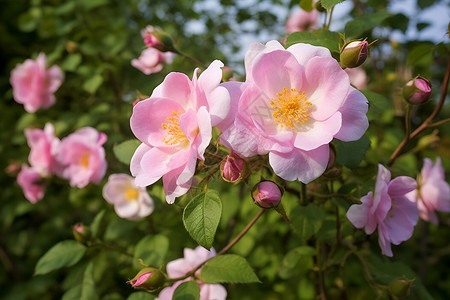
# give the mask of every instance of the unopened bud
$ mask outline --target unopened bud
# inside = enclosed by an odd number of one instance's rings
[[[396,279],[395,279],[389,283],[388,289],[389,289],[390,294],[396,297],[400,298],[404,298],[408,296],[413,282],[414,282],[414,279],[409,279],[404,276],[401,277]]]
[[[403,96],[408,103],[418,105],[426,102],[430,98],[431,92],[431,85],[430,81],[422,77],[418,76],[408,82],[403,88]]]
[[[151,291],[156,291],[161,288],[164,284],[166,279],[164,274],[158,269],[151,267],[146,267],[139,272],[135,277],[128,282],[135,288],[140,288],[145,289]]]
[[[248,173],[248,168],[246,162],[240,157],[236,153],[232,153],[226,156],[222,161],[220,165],[220,170],[222,178],[227,182],[236,183],[240,181],[246,177]]]
[[[278,185],[271,181],[262,181],[256,185],[253,189],[251,193],[255,204],[263,208],[275,208],[279,205],[281,201],[282,193]]]
[[[81,243],[85,244],[91,240],[92,238],[92,234],[90,228],[86,226],[81,223],[77,223],[79,224],[74,225],[73,230],[74,239]]]
[[[149,25],[142,30],[141,34],[147,47],[156,49],[162,52],[173,52],[177,53],[178,52],[175,47],[173,41],[170,36],[165,33],[160,29]]]
[[[366,59],[368,55],[368,50],[369,46],[367,41],[353,41],[344,46],[341,52],[340,57],[340,62],[343,67],[350,68],[354,68],[360,66]]]

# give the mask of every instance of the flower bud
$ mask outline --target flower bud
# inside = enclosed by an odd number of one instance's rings
[[[412,104],[416,104],[416,105],[425,103],[429,99],[431,92],[431,85],[430,81],[422,77],[418,76],[408,82],[403,88],[403,96],[408,103]]]
[[[164,274],[158,269],[151,267],[146,267],[141,270],[135,277],[128,282],[135,288],[140,288],[145,289],[151,291],[156,291],[161,288],[164,284],[166,279]]]
[[[262,181],[256,185],[253,189],[251,193],[255,204],[263,208],[274,208],[279,205],[281,201],[282,193],[278,185],[271,181]]]
[[[399,298],[403,298],[407,297],[410,291],[411,286],[414,281],[414,279],[411,280],[403,276],[402,277],[395,279],[389,283],[388,287],[390,294],[394,296]]]
[[[340,57],[340,62],[343,67],[350,68],[354,68],[360,66],[366,59],[368,55],[368,48],[369,46],[367,41],[353,41],[344,46],[341,52]]]
[[[147,47],[156,49],[162,52],[167,52],[169,51],[177,53],[178,52],[175,48],[173,41],[168,35],[158,28],[152,26],[148,26],[143,30],[142,30],[141,34]]]
[[[74,225],[73,230],[74,239],[81,243],[85,244],[91,240],[92,238],[92,234],[90,228],[86,226],[81,223],[77,223],[79,224]]]
[[[232,153],[226,156],[222,161],[220,165],[220,170],[222,178],[227,182],[236,183],[240,181],[247,176],[248,172],[248,168],[246,162],[240,157],[236,153]]]

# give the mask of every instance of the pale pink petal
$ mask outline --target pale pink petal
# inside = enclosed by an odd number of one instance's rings
[[[378,240],[380,247],[382,250],[382,254],[383,254],[389,257],[392,257],[393,255],[391,248],[390,240],[389,238],[389,234],[388,234],[384,224],[382,223],[380,223],[378,227]]]
[[[419,214],[417,207],[414,203],[408,200],[404,197],[396,199],[394,198],[392,210],[388,214],[384,222],[386,226],[386,231],[389,235],[391,243],[398,245],[402,242],[408,240],[412,236],[414,228],[418,220]]]
[[[31,168],[24,164],[21,169],[17,177],[17,182],[22,189],[24,195],[27,200],[34,204],[43,198],[45,194],[45,184],[41,182],[41,177],[39,173],[35,170]]]
[[[323,121],[317,121],[311,120],[299,125],[298,130],[295,137],[294,146],[297,148],[307,151],[315,149],[320,146],[330,143],[336,133],[337,133],[341,126],[342,122],[341,114],[337,112],[331,116],[327,119]]]
[[[269,162],[276,174],[282,178],[289,181],[297,180],[297,179],[306,184],[322,175],[325,170],[328,163],[329,155],[329,145],[324,145],[310,151],[305,151],[298,149],[294,149],[293,151],[286,153],[281,153],[273,151],[269,153]]]
[[[126,202],[122,202],[114,205],[115,210],[118,216],[122,218],[126,218],[134,220],[140,218],[138,217],[139,207],[139,203],[136,201],[128,201]]]
[[[228,81],[230,82],[225,82],[220,85],[226,89],[230,95],[230,108],[228,113],[226,117],[220,123],[215,126],[222,131],[226,130],[230,125],[231,127],[236,117],[239,101],[239,100],[246,85],[244,83],[235,81]]]
[[[227,296],[227,292],[225,288],[221,285],[219,284],[202,284],[200,287],[200,300],[225,300]]]
[[[286,50],[293,54],[299,64],[303,66],[306,66],[309,60],[314,57],[318,56],[319,57],[327,57],[331,58],[331,54],[329,50],[327,48],[323,47],[315,46],[308,44],[301,43],[297,43],[287,48]]]
[[[351,88],[351,90],[348,96],[343,105],[339,110],[342,115],[342,123],[341,127],[339,131],[334,137],[343,141],[355,141],[361,138],[364,133],[367,129],[369,125],[366,115],[368,108],[368,103],[366,98],[362,93],[355,89]]]
[[[152,93],[151,98],[159,97],[164,98],[170,99],[178,103],[182,108],[187,109],[192,103],[192,94],[193,88],[192,83],[186,75],[182,73],[172,72],[167,75],[164,80],[163,83],[156,87]]]
[[[406,176],[400,176],[395,178],[391,181],[390,182],[388,186],[388,193],[392,198],[404,196],[406,194],[416,189],[417,188],[417,184],[416,180],[410,177]]]
[[[207,95],[209,106],[209,112],[211,120],[211,126],[215,126],[221,123],[228,116],[230,109],[230,95],[227,89],[221,86],[217,86],[212,92]]]
[[[284,50],[284,47],[277,41],[272,40],[274,41],[270,41],[265,45],[261,43],[257,42],[252,43],[249,50],[245,53],[245,59],[246,81],[250,81],[253,80],[253,76],[251,71],[250,73],[250,71],[256,58],[260,55],[264,53],[267,53],[276,50]]]
[[[199,159],[204,160],[204,153],[210,142],[212,137],[212,132],[210,115],[208,113],[205,107],[201,107],[197,113],[198,130],[199,130],[197,137],[196,145],[197,149],[197,155]]]
[[[327,57],[319,57],[317,56],[310,59],[307,64],[305,70],[305,79],[306,81],[302,90],[306,93],[308,100],[312,105],[313,109],[311,115],[314,119],[320,121],[325,120],[338,111],[342,106],[347,96],[350,89],[350,84],[348,76],[342,69],[339,64],[335,59]]]

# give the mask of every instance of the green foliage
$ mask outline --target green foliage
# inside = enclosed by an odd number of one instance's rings
[[[129,140],[121,143],[114,146],[113,150],[116,157],[119,161],[125,164],[129,165],[133,154],[137,148],[141,143],[139,140],[133,139],[134,140]]]
[[[313,10],[314,5],[314,1],[312,0],[300,0],[299,4],[302,9],[309,12]]]
[[[391,14],[387,12],[378,12],[372,14],[360,16],[355,18],[351,21],[347,22],[345,26],[345,36],[348,38],[359,38],[366,32],[382,24],[387,18],[391,16]]]
[[[187,281],[182,283],[178,286],[174,292],[172,299],[177,300],[198,300],[200,296],[200,289],[199,285],[196,281],[192,280],[191,281]]]
[[[59,242],[55,245],[44,254],[39,260],[36,266],[35,271],[35,275],[45,274],[52,271],[65,267],[69,267],[77,263],[83,257],[86,250],[85,246],[76,241],[69,240]]]
[[[322,209],[316,205],[311,203],[306,206],[298,206],[293,209],[290,214],[291,224],[294,231],[302,241],[306,242],[310,238],[319,231],[322,225],[325,215]]]
[[[353,168],[358,166],[362,162],[364,158],[366,153],[370,146],[370,140],[365,134],[361,139],[351,142],[344,142],[337,140],[334,143],[337,149],[336,161],[340,164],[345,166],[349,168]]]
[[[200,193],[194,197],[184,209],[183,218],[183,222],[186,229],[195,241],[206,249],[210,249],[213,243],[215,235],[220,219],[222,211],[222,202],[217,191],[209,190],[208,191]]]
[[[331,9],[334,6],[345,1],[346,0],[322,0],[321,3],[323,7],[327,9]]]
[[[331,52],[338,53],[340,52],[339,45],[340,40],[340,36],[338,33],[326,30],[317,30],[310,32],[295,32],[289,35],[287,39],[286,46],[287,47],[297,43],[307,43],[312,45],[325,47],[329,49]]]
[[[246,260],[241,256],[233,254],[225,254],[220,256],[217,256],[207,261],[201,270],[200,277],[201,280],[206,283],[247,283],[260,282],[258,278]]]
[[[140,240],[136,246],[134,253],[134,265],[137,270],[142,267],[139,262],[140,258],[145,265],[158,267],[163,263],[167,252],[169,247],[169,241],[167,237],[163,235],[159,234],[154,236],[147,236]]]

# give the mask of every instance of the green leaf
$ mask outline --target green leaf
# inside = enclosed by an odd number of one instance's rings
[[[345,29],[345,36],[348,38],[360,38],[363,33],[372,29],[378,26],[387,18],[392,15],[387,12],[379,12],[377,13],[369,14],[365,14],[354,19],[346,24]]]
[[[199,300],[200,296],[200,289],[199,285],[196,281],[192,280],[193,281],[187,281],[180,284],[176,289],[173,294],[172,300]]]
[[[95,74],[95,75],[91,77],[88,79],[83,83],[82,88],[89,93],[94,94],[103,82],[103,76],[99,74]]]
[[[93,262],[89,263],[84,273],[83,281],[81,287],[81,295],[80,300],[91,300],[96,299],[95,283],[93,277]]]
[[[322,0],[321,3],[324,8],[329,9],[330,9],[337,4],[344,2],[346,0]]]
[[[132,157],[137,148],[141,143],[139,140],[133,139],[132,140],[128,140],[119,144],[115,145],[113,149],[114,154],[119,161],[125,164],[129,165]]]
[[[194,240],[206,249],[210,249],[214,240],[215,233],[221,217],[222,209],[222,203],[218,192],[213,190],[209,190],[206,192],[202,192],[193,198],[184,209],[183,218],[183,222],[186,229]]]
[[[77,263],[83,256],[86,250],[85,246],[78,242],[73,240],[66,240],[59,243],[55,245],[42,256],[39,260],[35,268],[34,275],[45,274],[57,269],[64,267],[68,267],[73,265]]]
[[[317,30],[310,32],[295,32],[291,34],[287,37],[286,46],[287,47],[297,43],[305,43],[310,44],[316,46],[320,46],[328,48],[332,52],[340,53],[339,44],[340,37],[339,33],[330,31],[323,29],[319,29],[321,30]]]
[[[100,227],[106,210],[104,209],[98,213],[95,217],[90,226],[90,227],[92,234],[93,237],[97,237],[99,232]]]
[[[302,9],[306,11],[311,12],[313,9],[314,1],[312,0],[300,0],[299,4]]]
[[[365,134],[359,140],[350,142],[344,142],[337,140],[333,142],[337,147],[337,152],[336,159],[338,163],[347,167],[352,168],[357,167],[364,158],[366,153],[370,146],[370,140]]]
[[[323,210],[319,207],[312,203],[305,206],[299,206],[294,208],[291,212],[290,217],[291,221],[291,225],[294,231],[302,241],[306,242],[308,239],[318,232],[322,225],[325,215]]]
[[[71,72],[75,71],[77,67],[78,67],[82,60],[82,58],[81,54],[77,53],[73,54],[71,54],[67,56],[65,60],[62,62],[61,67],[64,71],[71,71]]]
[[[368,100],[369,102],[369,109],[367,115],[369,121],[374,120],[379,120],[381,115],[387,111],[390,110],[391,106],[391,101],[387,98],[377,93],[365,90],[361,91]]]
[[[63,294],[62,300],[79,300],[81,296],[81,284],[72,287]]]
[[[201,281],[212,284],[219,283],[247,283],[260,282],[253,270],[246,260],[246,259],[238,255],[232,254],[227,254],[225,255],[216,256],[206,262],[201,270],[200,277]]]
[[[409,52],[407,60],[407,64],[413,66],[419,66],[417,65],[425,66],[429,65],[433,60],[433,51],[434,45],[430,43],[423,43],[421,44],[416,46]]]
[[[300,246],[289,251],[284,257],[280,264],[278,273],[281,278],[286,279],[305,274],[313,267],[313,262],[312,257],[316,254],[316,250],[312,247],[308,246]]]
[[[141,266],[138,260],[141,259],[143,260],[144,264],[151,266],[155,266],[159,267],[164,261],[167,252],[169,247],[169,239],[165,236],[161,234],[153,236],[147,236],[140,240],[135,249],[134,254],[134,266],[139,269]]]

